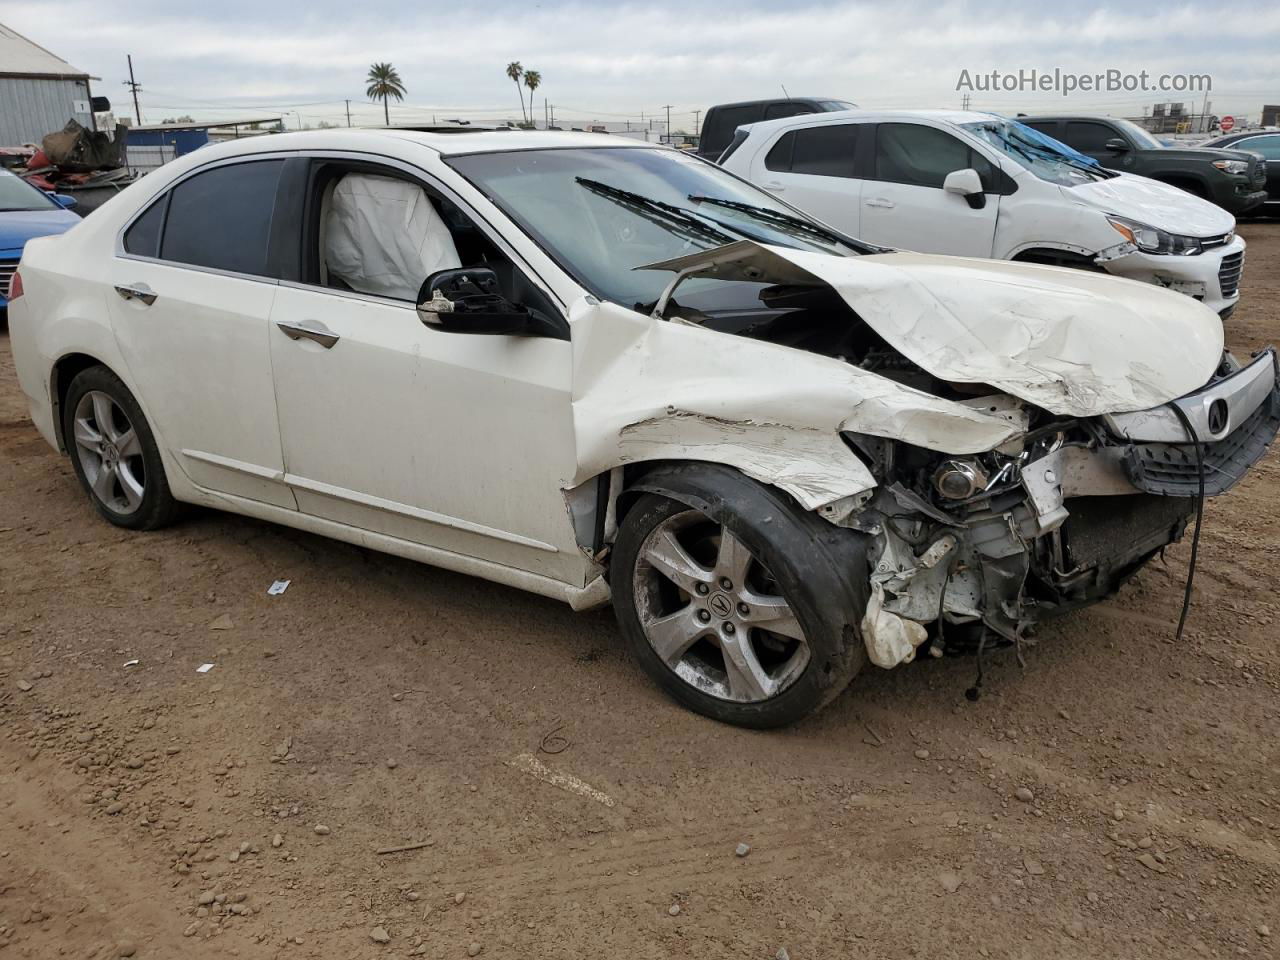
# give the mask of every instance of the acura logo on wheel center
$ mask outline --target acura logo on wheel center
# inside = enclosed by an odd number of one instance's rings
[[[709,606],[713,613],[722,618],[726,618],[733,612],[733,605],[730,599],[725,595],[721,593],[715,593],[710,599]]]

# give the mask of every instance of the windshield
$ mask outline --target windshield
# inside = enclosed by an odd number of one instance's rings
[[[1110,178],[1115,175],[1100,168],[1095,161],[1052,138],[1021,123],[993,117],[988,120],[966,123],[961,126],[990,144],[1043,180],[1068,187]]]
[[[844,256],[876,249],[846,239],[715,166],[671,149],[602,147],[486,153],[446,158],[448,163],[478,187],[592,294],[624,306],[647,308],[655,302],[673,275],[670,271],[635,270],[640,266],[674,258],[746,238],[769,244]],[[688,304],[700,299],[702,309],[724,309],[726,281],[700,277],[680,287],[680,302]],[[732,299],[754,298],[753,285],[737,283]]]
[[[19,177],[0,170],[0,212],[48,210],[52,207],[56,209],[57,205],[41,191],[33,187]]]
[[[1156,138],[1149,132],[1137,124],[1129,120],[1112,118],[1111,122],[1124,130],[1139,149],[1159,149],[1172,145]]]

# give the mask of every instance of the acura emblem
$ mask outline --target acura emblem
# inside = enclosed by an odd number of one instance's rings
[[[1216,436],[1225,431],[1228,425],[1229,413],[1227,402],[1222,399],[1216,399],[1211,403],[1207,418],[1209,434]]]
[[[716,593],[710,599],[709,606],[716,615],[722,618],[727,618],[733,611],[733,604],[723,593]]]

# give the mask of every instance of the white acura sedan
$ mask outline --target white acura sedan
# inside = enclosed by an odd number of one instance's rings
[[[1244,367],[1224,352],[1218,316],[1191,298],[1119,278],[1064,269],[893,252],[842,235],[714,165],[672,150],[587,133],[326,131],[255,138],[197,151],[148,175],[63,236],[30,241],[11,289],[10,326],[17,372],[39,432],[69,457],[94,507],[110,523],[142,531],[170,522],[182,501],[243,513],[524,588],[584,608],[613,601],[625,639],[644,669],[681,703],[718,719],[755,727],[789,723],[833,698],[867,660],[888,668],[916,657],[1020,642],[1037,619],[1103,598],[1183,530],[1203,496],[1225,492],[1262,454],[1280,424],[1275,355],[1269,350]]]

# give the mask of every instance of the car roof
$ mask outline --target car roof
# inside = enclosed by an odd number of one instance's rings
[[[767,98],[716,104],[709,108],[708,113],[713,110],[782,103],[794,101],[801,102],[849,102],[842,97],[824,96],[807,96],[797,95],[783,97]]]
[[[498,131],[452,131],[439,133],[389,128],[350,128],[289,132],[227,141],[219,145],[201,148],[198,153],[205,155],[215,152],[222,157],[287,150],[374,149],[373,145],[411,142],[430,148],[443,156],[519,150],[606,147],[636,148],[643,147],[669,149],[660,145],[629,138],[588,132],[504,130]]]
[[[946,124],[957,125],[993,119],[1004,119],[995,114],[975,111],[945,110],[876,110],[854,109],[799,115],[760,122],[749,125],[751,132],[768,132],[793,126],[833,123],[843,120],[874,121],[891,121],[928,120]]]
[[[1042,115],[1020,115],[1014,118],[1020,122],[1033,121],[1087,120],[1100,121],[1117,121],[1123,119],[1107,115],[1095,114],[1044,114]]]

